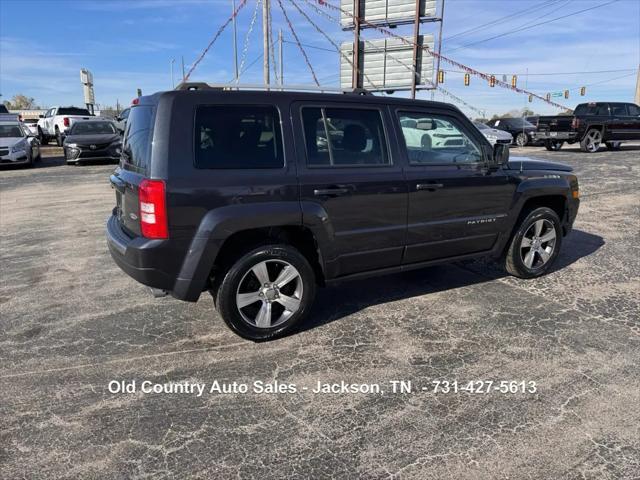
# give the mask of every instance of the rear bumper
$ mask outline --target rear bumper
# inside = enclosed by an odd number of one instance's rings
[[[539,131],[533,133],[533,138],[539,141],[552,140],[556,140],[569,141],[575,139],[577,133],[573,132],[557,132]]]
[[[116,217],[112,214],[107,223],[106,234],[108,247],[111,255],[116,264],[126,273],[135,280],[145,285],[150,287],[169,291],[173,289],[174,278],[166,272],[156,268],[152,268],[148,267],[150,255],[154,253],[154,249],[163,241],[145,239],[140,237],[136,238],[131,238],[123,231],[118,222]]]

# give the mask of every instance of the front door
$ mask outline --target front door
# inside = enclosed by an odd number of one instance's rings
[[[406,236],[407,190],[401,166],[394,161],[387,134],[390,119],[386,107],[373,105],[317,104],[295,103],[292,111],[298,159],[298,172],[303,215],[308,215],[309,211],[319,212],[324,218],[322,226],[329,235],[323,253],[327,277],[333,277],[400,265]],[[305,223],[314,221],[306,218]]]
[[[471,123],[435,110],[400,110],[396,110],[397,126],[402,133],[407,159],[406,174],[409,198],[407,247],[403,263],[407,264],[453,257],[492,250],[498,239],[498,233],[504,231],[515,188],[515,184],[503,169],[488,169],[487,161],[492,149],[488,143]]]

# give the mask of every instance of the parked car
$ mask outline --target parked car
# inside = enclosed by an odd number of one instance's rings
[[[581,151],[595,153],[604,143],[609,150],[618,150],[623,141],[640,140],[640,107],[634,103],[612,102],[593,102],[580,104],[574,109],[573,116],[547,116],[539,118],[537,131],[535,137],[543,142],[548,150],[559,150],[565,142],[571,144],[579,142]]]
[[[88,120],[94,117],[90,113],[87,109],[73,107],[52,107],[38,120],[38,132],[40,140],[42,144],[47,144],[51,138],[55,138],[57,146],[62,146],[66,132],[70,129],[72,125],[78,121]]]
[[[476,126],[489,142],[491,145],[495,145],[497,143],[501,143],[509,145],[513,142],[513,138],[511,134],[503,130],[495,129],[488,126],[480,122],[475,121],[472,123]]]
[[[16,114],[10,113],[6,106],[6,105],[0,103],[0,117],[5,120],[15,120],[20,121],[21,119],[19,114]]]
[[[294,330],[310,311],[317,286],[480,256],[499,257],[509,273],[524,278],[538,277],[554,266],[563,238],[571,229],[579,207],[578,181],[570,166],[524,158],[509,159],[509,146],[500,143],[493,147],[458,108],[444,103],[364,95],[261,91],[228,91],[188,83],[180,89],[141,97],[129,116],[120,164],[110,178],[115,194],[115,207],[107,223],[107,244],[114,261],[130,276],[153,289],[156,295],[168,294],[185,301],[197,301],[203,291],[210,291],[221,317],[234,332],[253,341],[270,339]],[[405,138],[405,128],[410,120],[433,125],[441,121],[465,140],[460,144],[439,147]],[[327,134],[328,124],[342,135]]]
[[[38,119],[24,119],[22,122],[24,127],[29,131],[29,133],[35,136],[38,136],[38,127],[37,125]]]
[[[31,166],[41,158],[40,153],[40,145],[38,139],[27,131],[20,122],[16,120],[12,114],[0,114],[0,163],[16,165],[21,164]]]
[[[122,147],[121,137],[113,121],[102,119],[94,119],[75,123],[68,132],[63,145],[65,159],[68,165],[74,164],[77,165],[85,160],[106,160],[119,161]]]
[[[126,125],[127,120],[130,110],[130,108],[125,108],[115,119],[116,127],[120,132],[124,132]]]
[[[520,147],[523,147],[531,143],[532,139],[532,134],[536,131],[536,127],[522,118],[516,118],[507,117],[490,121],[487,125],[492,128],[505,131],[511,134],[516,145]]]

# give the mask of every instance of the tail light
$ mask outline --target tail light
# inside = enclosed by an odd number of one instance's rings
[[[144,179],[139,186],[139,202],[141,233],[144,237],[152,239],[164,239],[168,238],[168,229],[165,184],[163,180],[152,180]]]
[[[133,105],[138,105],[139,103],[139,98],[134,98],[131,103]]]
[[[69,127],[70,123],[70,122],[68,117],[64,117],[63,120],[63,124],[65,127]]]
[[[572,129],[578,129],[580,125],[580,120],[577,118],[573,118],[571,125]]]

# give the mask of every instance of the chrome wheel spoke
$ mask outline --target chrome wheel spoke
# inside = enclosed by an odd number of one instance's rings
[[[539,255],[542,260],[543,264],[547,262],[549,259],[551,255],[552,254],[545,249],[541,249],[537,251]]]
[[[532,268],[534,261],[535,253],[536,252],[532,249],[531,248],[524,258],[524,263],[527,268]]]
[[[525,237],[523,237],[521,245],[522,248],[527,248],[531,247],[532,241],[532,239]]]
[[[243,308],[256,302],[261,300],[259,290],[254,292],[237,294],[236,297],[236,301],[238,308]]]
[[[550,242],[550,241],[555,239],[556,237],[556,233],[554,228],[552,228],[546,233],[540,237],[540,241],[543,243]]]
[[[274,283],[280,289],[287,284],[293,280],[299,277],[298,271],[293,267],[288,265],[283,268],[283,269],[278,276]]]
[[[534,223],[534,228],[535,236],[538,237],[541,235],[544,224],[544,220],[539,220]]]
[[[259,263],[252,267],[252,271],[262,286],[263,285],[269,283],[269,276],[266,262],[263,261]]]
[[[255,319],[255,325],[259,328],[267,328],[271,326],[271,303],[267,302],[263,302],[261,307]]]
[[[274,300],[279,303],[288,311],[292,312],[296,312],[299,308],[300,304],[300,300],[297,298],[280,294],[280,296]]]

